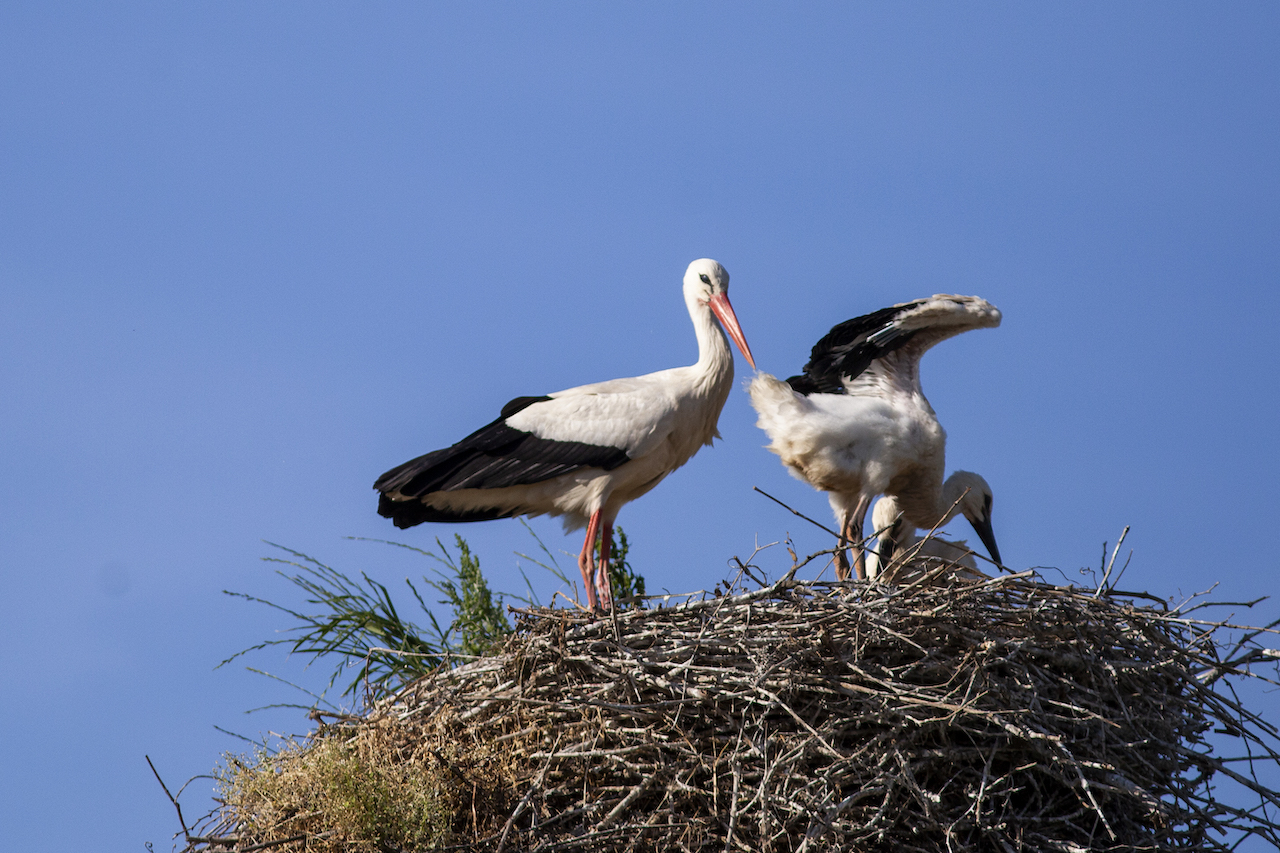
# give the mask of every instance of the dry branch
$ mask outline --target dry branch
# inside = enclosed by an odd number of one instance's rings
[[[1240,629],[1110,591],[1053,586],[1022,575],[943,587],[797,582],[791,573],[766,588],[671,606],[627,611],[600,621],[569,610],[520,610],[517,631],[500,654],[426,677],[377,704],[364,719],[322,726],[313,739],[357,744],[373,732],[399,749],[397,760],[436,765],[448,823],[430,843],[385,837],[364,847],[331,831],[267,803],[237,800],[233,777],[219,828],[235,838],[220,847],[205,836],[189,849],[239,850],[302,833],[309,837],[277,849],[465,849],[481,851],[960,851],[1226,850],[1245,832],[1280,847],[1279,801],[1256,774],[1280,765],[1275,728],[1239,702],[1231,689],[1251,665],[1276,659],[1259,641],[1276,637],[1272,629]],[[1227,732],[1248,760],[1233,769],[1208,740],[1213,729]],[[1219,790],[1225,776],[1236,785],[1228,797]]]

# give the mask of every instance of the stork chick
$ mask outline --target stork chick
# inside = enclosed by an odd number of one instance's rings
[[[943,487],[946,435],[920,385],[919,362],[924,353],[941,341],[968,330],[998,326],[1002,317],[997,308],[979,297],[943,294],[883,309],[836,325],[813,348],[803,372],[784,381],[764,372],[758,373],[749,386],[752,404],[759,416],[757,424],[771,438],[770,448],[794,476],[827,493],[839,526],[840,538],[836,555],[837,575],[844,580],[851,574],[845,548],[856,543],[855,566],[859,580],[865,578],[865,556],[862,549],[864,519],[873,498],[880,493],[896,497],[907,519],[928,528],[949,509]]]
[[[893,583],[901,579],[903,570],[911,568],[930,569],[946,564],[955,567],[957,576],[978,579],[987,577],[978,567],[972,552],[964,541],[954,542],[932,535],[922,538],[916,532],[917,526],[906,518],[897,499],[892,496],[883,496],[876,503],[872,513],[872,526],[877,534],[877,546],[867,559],[866,571],[870,579]],[[927,528],[931,530],[945,526],[956,514],[963,514],[973,527],[996,564],[1002,563],[992,528],[991,512],[993,499],[990,488],[984,478],[971,472],[958,471],[953,473],[944,486],[944,500],[958,493],[946,515]]]

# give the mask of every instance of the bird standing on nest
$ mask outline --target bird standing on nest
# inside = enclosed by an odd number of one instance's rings
[[[378,512],[403,529],[424,522],[463,522],[546,514],[564,517],[566,530],[587,527],[579,563],[590,609],[611,608],[612,602],[607,572],[612,526],[622,505],[644,494],[718,436],[717,420],[733,383],[733,356],[725,335],[727,331],[754,369],[754,361],[728,297],[729,273],[716,261],[702,258],[690,264],[684,277],[683,294],[696,334],[700,356],[694,365],[567,389],[542,396],[519,397],[505,405],[497,419],[453,445],[406,462],[380,476],[373,487],[380,492]]]
[[[943,294],[887,308],[840,323],[817,343],[803,372],[784,381],[761,371],[749,386],[752,404],[759,416],[757,424],[771,439],[770,447],[793,475],[828,493],[839,527],[840,543],[836,556],[838,578],[849,579],[850,569],[845,547],[856,544],[855,567],[859,580],[866,576],[862,545],[865,514],[877,494],[894,495],[906,520],[917,527],[932,529],[964,491],[958,473],[943,483],[946,435],[920,385],[919,359],[936,343],[971,329],[997,327],[1002,315],[993,305],[978,297]]]

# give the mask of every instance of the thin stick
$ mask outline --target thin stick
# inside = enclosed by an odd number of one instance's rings
[[[1108,579],[1112,573],[1118,553],[1125,538],[1130,530],[1130,526],[1126,525],[1118,539],[1112,552],[1111,558],[1106,567],[1102,578],[1094,594],[1095,598],[1101,595],[1102,591],[1106,588]]]
[[[166,795],[176,809],[180,824],[183,830],[184,838],[185,839],[190,837],[190,832],[183,818],[181,808],[177,800],[172,795],[160,776],[149,756],[145,755],[144,756],[155,777],[160,784]]]
[[[790,512],[840,540],[841,535],[791,507],[779,499],[769,494],[758,487],[752,489],[786,509]]]

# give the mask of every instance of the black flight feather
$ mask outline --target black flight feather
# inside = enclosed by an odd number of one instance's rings
[[[803,372],[786,380],[797,393],[807,396],[813,393],[844,393],[843,379],[855,379],[875,360],[900,348],[910,341],[916,332],[899,330],[891,323],[900,314],[918,307],[924,301],[918,301],[883,309],[842,322],[834,327],[813,346],[809,362],[805,366]]]
[[[396,527],[404,529],[425,522],[466,522],[490,520],[513,517],[517,512],[493,508],[464,511],[443,510],[428,506],[416,499],[396,501],[383,494],[379,498],[378,514],[384,517],[392,519]]]
[[[630,460],[624,449],[580,442],[550,440],[507,426],[505,419],[535,403],[547,401],[550,397],[522,397],[511,401],[502,410],[502,416],[448,448],[431,452],[387,471],[376,481],[374,488],[381,492],[379,514],[393,519],[398,527],[406,527],[426,521],[475,521],[509,517],[518,513],[499,508],[458,511],[441,510],[425,506],[420,500],[433,493],[471,489],[493,489],[535,483],[588,467],[612,470]]]

